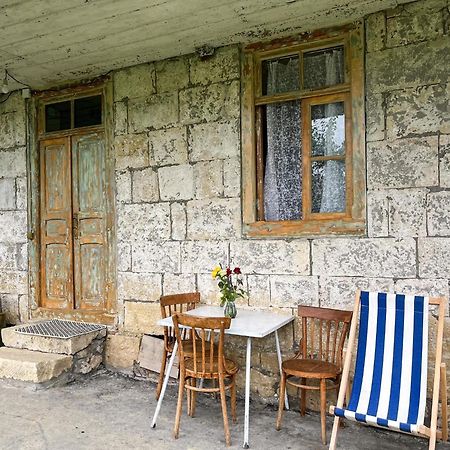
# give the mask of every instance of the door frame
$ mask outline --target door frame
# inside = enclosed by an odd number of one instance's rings
[[[45,318],[58,318],[113,325],[117,323],[117,258],[115,192],[115,163],[113,149],[113,132],[114,128],[113,113],[113,85],[109,77],[102,77],[87,84],[63,89],[34,92],[28,106],[27,115],[28,119],[27,128],[27,149],[28,195],[28,224],[27,235],[29,246],[28,268],[29,278],[29,299],[28,306],[30,319]],[[40,179],[39,144],[41,139],[70,136],[103,130],[105,138],[105,163],[107,190],[107,227],[110,231],[109,235],[113,238],[108,240],[108,264],[107,299],[108,309],[104,311],[74,310],[59,310],[41,307],[40,298],[40,254],[41,250],[40,241]],[[43,133],[42,109],[45,104],[98,94],[103,94],[103,125],[87,127],[58,132]]]

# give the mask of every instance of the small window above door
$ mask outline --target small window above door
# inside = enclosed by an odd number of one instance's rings
[[[78,128],[94,126],[102,124],[102,95],[93,95],[95,96],[84,97],[67,100],[55,103],[50,103],[45,105],[44,122],[44,128],[46,133],[69,130]]]

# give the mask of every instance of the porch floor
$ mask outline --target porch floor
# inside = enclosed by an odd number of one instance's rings
[[[148,382],[135,380],[101,370],[95,374],[66,386],[34,391],[27,387],[13,386],[0,382],[0,448],[20,450],[25,449],[44,449],[48,450],[65,449],[171,449],[208,450],[225,448],[220,403],[212,398],[199,395],[196,418],[192,419],[183,413],[179,440],[172,439],[172,432],[176,399],[176,388],[169,385],[156,429],[150,429],[151,417],[155,408],[155,384]],[[317,414],[309,414],[302,419],[297,411],[289,411],[285,413],[282,432],[277,432],[274,427],[276,410],[254,402],[251,406],[250,439],[252,449],[326,449],[320,443],[320,420]],[[377,430],[350,423],[339,435],[339,447],[345,449],[424,449],[428,447],[425,440],[382,430]],[[244,403],[238,401],[238,424],[230,424],[233,450],[242,448]],[[438,444],[437,449],[450,449],[450,445]],[[332,420],[330,416],[327,424],[330,435]]]

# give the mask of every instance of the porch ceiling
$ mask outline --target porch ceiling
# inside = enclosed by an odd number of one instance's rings
[[[0,3],[0,69],[7,68],[17,78],[39,89],[96,76],[113,69],[171,57],[192,52],[196,47],[207,44],[217,46],[233,43],[263,40],[270,36],[277,36],[350,22],[370,13],[395,6],[408,0],[167,0],[7,0]]]

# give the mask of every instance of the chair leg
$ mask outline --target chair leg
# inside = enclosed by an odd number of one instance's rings
[[[321,378],[320,383],[320,406],[321,422],[321,426],[322,442],[325,446],[326,444],[326,380]]]
[[[188,416],[191,416],[191,408],[192,392],[190,389],[186,388],[187,404],[187,412]],[[186,385],[191,386],[192,380],[193,379],[189,378],[186,381]]]
[[[191,417],[194,417],[195,415],[196,401],[197,392],[194,390],[192,390],[191,393]],[[193,387],[197,387],[197,379],[195,378],[193,378],[191,382],[191,384]]]
[[[236,390],[235,375],[233,375],[231,379],[231,386],[230,390],[231,402],[231,412],[233,423],[237,423],[236,408]]]
[[[179,382],[178,397],[176,413],[175,424],[173,432],[174,438],[177,439],[179,435],[180,421],[182,409],[182,405],[184,393],[185,385],[185,377],[184,373],[180,373]]]
[[[156,392],[156,399],[158,400],[160,395],[164,378],[168,354],[165,348],[164,347],[161,363],[160,373]]]
[[[222,409],[225,437],[227,447],[228,446],[232,445],[231,444],[230,434],[228,422],[227,408],[226,401],[226,396],[225,389],[224,380],[223,376],[220,376],[219,379],[220,397]]]
[[[441,363],[441,375],[440,379],[441,395],[442,429],[442,439],[445,443],[448,439],[448,409],[447,386],[446,363]]]
[[[283,370],[280,383],[279,400],[279,405],[277,418],[276,425],[276,429],[278,432],[281,428],[281,425],[284,407],[284,403],[286,388],[286,374]]]
[[[307,389],[300,388],[300,410],[301,416],[304,416],[306,411],[306,401]],[[306,379],[302,377],[301,382],[302,385],[306,385]]]

